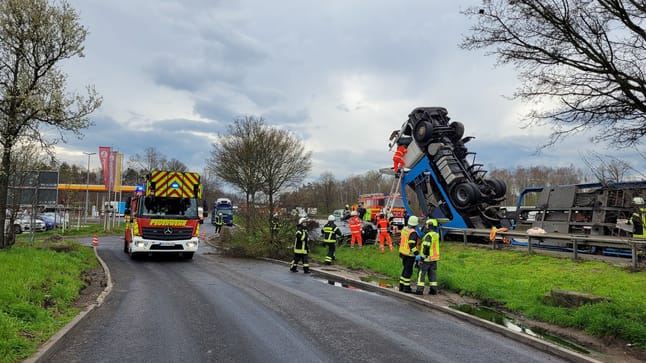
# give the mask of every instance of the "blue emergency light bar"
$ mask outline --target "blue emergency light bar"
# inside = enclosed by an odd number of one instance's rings
[[[175,182],[174,182],[172,183],[171,183],[170,187],[173,188],[179,188],[179,183]]]

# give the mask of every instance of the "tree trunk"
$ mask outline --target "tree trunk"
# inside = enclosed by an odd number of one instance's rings
[[[0,218],[6,226],[7,212],[7,205],[9,181],[9,174],[11,166],[10,160],[11,158],[11,145],[6,145],[3,151],[2,157],[0,177]],[[10,235],[13,233],[13,225],[10,225],[8,229],[3,227],[2,231],[0,234],[0,248],[7,248],[11,246],[11,238],[7,238],[6,233]]]

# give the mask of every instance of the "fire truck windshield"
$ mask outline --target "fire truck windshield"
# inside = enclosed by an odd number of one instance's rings
[[[198,204],[196,198],[178,198],[156,197],[143,197],[142,195],[143,203],[140,204],[143,206],[140,210],[139,216],[144,217],[170,217],[190,219],[198,219]]]

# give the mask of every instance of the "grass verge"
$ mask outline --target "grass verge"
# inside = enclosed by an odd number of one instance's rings
[[[578,328],[593,336],[617,338],[646,350],[646,271],[631,272],[624,268],[599,261],[579,260],[541,255],[530,255],[525,252],[493,250],[448,242],[442,244],[442,258],[438,265],[438,281],[441,289],[446,289],[492,302],[503,308],[533,319],[561,326]],[[401,269],[401,261],[396,252],[381,254],[376,246],[368,245],[362,249],[343,247],[337,249],[337,263],[356,269],[365,269],[389,276],[397,287]],[[567,290],[593,294],[608,298],[606,302],[584,305],[574,309],[547,305],[543,297],[552,290]],[[323,263],[326,248],[320,247],[313,250],[312,258],[318,262]]]
[[[40,345],[64,326],[78,313],[78,309],[73,306],[81,290],[86,285],[81,277],[82,273],[99,265],[92,249],[60,238],[51,238],[54,232],[37,233],[34,245],[29,245],[30,238],[28,234],[21,235],[16,244],[10,248],[0,250],[0,363],[21,361],[35,352]],[[85,232],[85,236],[93,234],[93,230]]]

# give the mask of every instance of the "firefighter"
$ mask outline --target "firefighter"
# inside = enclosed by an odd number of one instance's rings
[[[408,293],[412,293],[410,285],[411,278],[415,262],[421,260],[418,250],[418,243],[419,237],[415,227],[418,225],[418,216],[411,216],[408,221],[408,225],[401,230],[401,239],[399,249],[400,258],[402,259],[402,272],[400,277],[399,290]]]
[[[278,235],[277,234],[280,228],[280,222],[279,215],[278,213],[274,213],[272,216],[271,221],[271,232],[272,236]]]
[[[328,248],[328,252],[325,258],[325,265],[331,265],[333,260],[335,260],[335,252],[337,241],[342,237],[342,233],[336,225],[335,222],[336,218],[333,214],[328,217],[328,221],[321,230],[321,233],[324,241]]]
[[[367,211],[364,207],[362,203],[359,203],[357,210],[358,216],[360,220],[364,220],[364,216],[365,216]]]
[[[646,231],[644,227],[646,224],[646,209],[643,197],[635,197],[632,199],[632,203],[634,206],[634,211],[628,223],[633,225],[633,238],[646,239]]]
[[[391,252],[393,251],[392,240],[389,229],[389,221],[385,217],[384,213],[380,213],[377,222],[377,226],[379,234],[379,244],[381,253],[384,253],[384,240],[387,241]]]
[[[394,170],[397,175],[398,173],[400,168],[404,166],[405,164],[404,159],[405,153],[406,155],[407,150],[406,146],[402,145],[399,145],[396,150],[393,156]]]
[[[305,274],[310,273],[309,269],[308,256],[309,249],[308,242],[309,242],[307,229],[305,225],[307,220],[304,217],[299,219],[297,226],[297,230],[295,235],[294,250],[294,258],[290,264],[290,272],[298,272],[297,266],[300,260],[303,265],[303,270]]]
[[[357,211],[351,211],[351,217],[349,221],[349,226],[351,234],[351,248],[354,248],[355,241],[357,241],[360,249],[362,246],[362,239],[361,232],[362,224],[360,219],[359,219]]]
[[[224,223],[223,218],[223,214],[219,212],[215,219],[215,232],[216,234],[220,234],[220,232]]]
[[[430,218],[426,222],[425,233],[422,239],[420,251],[421,259],[418,276],[416,294],[421,295],[423,294],[425,284],[426,276],[428,276],[429,282],[429,295],[437,295],[437,278],[436,274],[437,268],[437,262],[440,258],[439,247],[439,242],[438,223],[436,219]]]

